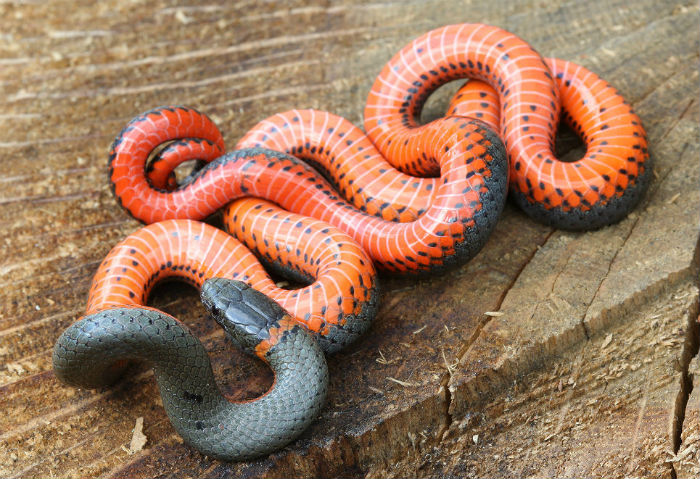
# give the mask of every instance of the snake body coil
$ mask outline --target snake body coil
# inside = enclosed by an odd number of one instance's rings
[[[538,221],[571,230],[594,229],[620,221],[637,204],[647,188],[652,170],[647,148],[646,134],[638,117],[624,99],[612,86],[584,67],[559,59],[546,57],[545,61],[552,73],[561,99],[563,120],[584,140],[587,151],[583,157],[573,162],[563,162],[535,155],[535,162],[528,164],[526,158],[514,162],[516,172],[526,172],[525,190],[512,189],[513,197],[521,208]],[[496,91],[487,84],[479,81],[471,81],[458,91],[448,107],[450,114],[478,117],[494,129],[498,127],[500,115],[500,100]]]
[[[426,152],[439,160],[442,173],[431,202],[419,217],[407,224],[388,221],[358,210],[338,196],[331,186],[317,171],[291,155],[260,148],[240,149],[216,158],[196,173],[188,183],[173,190],[154,187],[146,166],[150,155],[156,148],[170,141],[191,138],[190,143],[218,146],[223,144],[220,133],[208,117],[192,109],[181,107],[169,107],[152,110],[132,120],[114,142],[110,156],[110,178],[119,203],[135,217],[147,223],[176,218],[203,219],[237,198],[251,196],[267,199],[290,211],[322,220],[339,228],[360,243],[379,269],[410,274],[435,273],[466,262],[480,250],[492,230],[503,207],[507,190],[507,162],[500,139],[482,121],[453,116],[425,126]],[[179,160],[200,159],[197,153],[180,158]]]
[[[363,334],[377,309],[375,267],[402,274],[438,273],[473,258],[487,240],[502,210],[508,188],[521,208],[535,219],[562,229],[594,229],[620,220],[635,206],[646,188],[651,171],[645,134],[638,117],[612,87],[581,66],[555,59],[542,59],[525,41],[499,28],[474,23],[442,27],[417,38],[389,61],[372,86],[365,110],[365,134],[342,117],[313,110],[292,110],[262,120],[237,143],[237,150],[226,154],[221,133],[207,116],[187,107],[161,107],[134,118],[115,139],[110,152],[110,181],[119,203],[136,218],[149,224],[116,246],[102,264],[94,280],[86,315],[59,338],[52,357],[58,378],[81,387],[98,387],[112,381],[122,372],[125,360],[140,359],[152,362],[165,408],[174,426],[186,441],[204,453],[226,460],[253,458],[282,446],[301,433],[320,410],[327,387],[327,369],[322,352],[334,352]],[[185,326],[165,313],[143,306],[154,283],[175,276],[201,288],[203,302],[228,335],[246,350],[271,364],[276,381],[267,395],[245,404],[231,404],[218,392],[204,348]],[[455,95],[446,117],[420,126],[420,110],[430,93],[445,82],[464,77],[473,78]],[[263,263],[309,285],[294,292],[278,288],[242,244],[224,233],[198,222],[223,207],[225,229],[255,251]],[[575,162],[561,162],[552,154],[560,111],[588,146],[585,157]],[[173,169],[187,160],[198,160],[195,170],[179,185]],[[316,165],[318,172],[296,157]]]
[[[114,307],[145,304],[152,286],[163,279],[176,278],[200,288],[208,278],[221,277],[243,281],[277,302],[302,324],[315,333],[325,352],[335,352],[356,339],[369,327],[377,309],[378,293],[376,274],[371,261],[351,238],[329,225],[285,211],[271,204],[245,198],[233,204],[231,210],[241,228],[250,235],[247,247],[225,233],[207,224],[189,220],[169,220],[146,226],[135,232],[114,247],[103,261],[92,282],[86,314]],[[256,252],[270,264],[275,264],[277,270],[309,284],[294,290],[278,287],[248,248]]]
[[[619,221],[636,205],[647,186],[651,170],[645,133],[639,118],[615,89],[592,72],[576,64],[556,59],[543,59],[521,39],[499,28],[477,24],[462,24],[443,27],[425,34],[401,50],[383,69],[372,87],[365,109],[366,134],[346,120],[330,113],[313,110],[294,110],[274,115],[259,122],[237,143],[236,148],[265,147],[304,158],[319,168],[354,206],[384,219],[403,222],[412,221],[424,213],[434,199],[440,180],[436,178],[417,178],[412,174],[438,173],[435,157],[426,147],[429,137],[423,137],[425,129],[419,122],[422,105],[432,91],[448,81],[468,77],[482,80],[470,80],[454,97],[446,114],[480,119],[502,135],[510,158],[510,180],[512,196],[520,207],[537,220],[559,228],[577,230],[598,228]],[[577,162],[564,162],[554,156],[553,145],[561,106],[565,119],[587,144],[587,154]]]

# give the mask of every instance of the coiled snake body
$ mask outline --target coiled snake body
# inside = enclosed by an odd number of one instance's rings
[[[443,173],[435,187],[436,191],[422,215],[407,223],[395,223],[358,210],[338,196],[329,183],[315,170],[292,156],[261,148],[240,149],[219,157],[206,165],[186,184],[172,191],[155,187],[149,179],[146,163],[153,149],[168,141],[194,137],[183,153],[194,151],[189,145],[193,143],[197,153],[180,156],[179,161],[199,158],[201,144],[211,148],[222,148],[221,135],[208,117],[190,108],[172,107],[153,110],[131,121],[114,143],[111,156],[111,178],[115,194],[122,205],[135,217],[147,223],[175,218],[203,219],[234,199],[247,195],[267,199],[291,211],[316,218],[336,226],[359,242],[380,269],[408,274],[435,273],[468,260],[483,246],[502,210],[507,189],[507,164],[501,141],[481,121],[452,117],[426,126],[427,136],[433,138],[429,153],[440,158]],[[156,164],[167,163],[170,167],[174,162],[157,159]]]
[[[650,169],[645,135],[638,118],[614,89],[585,68],[556,59],[543,60],[526,42],[499,28],[473,23],[438,28],[414,40],[386,65],[372,87],[365,110],[365,134],[341,117],[313,110],[293,110],[264,119],[239,141],[236,151],[226,154],[221,133],[207,116],[186,107],[157,108],[132,120],[115,140],[110,153],[110,180],[119,203],[133,216],[149,225],[128,238],[111,252],[96,275],[86,317],[69,328],[59,339],[53,354],[57,376],[72,384],[97,387],[114,379],[127,359],[139,358],[153,362],[165,407],[178,432],[199,450],[222,459],[244,459],[269,452],[295,438],[320,410],[327,386],[327,371],[321,351],[335,351],[364,332],[376,309],[376,282],[370,256],[379,269],[406,274],[436,273],[469,260],[483,246],[501,212],[508,186],[517,203],[534,218],[562,229],[593,229],[618,221],[639,201],[648,181]],[[268,361],[277,376],[272,390],[262,398],[242,405],[228,404],[216,389],[206,353],[187,328],[169,315],[143,306],[152,284],[167,276],[178,276],[202,288],[202,300],[229,335],[247,350]],[[256,250],[262,261],[298,278],[316,280],[301,291],[280,291],[234,239],[194,220],[202,219],[236,199],[249,196],[267,199],[292,212],[330,223],[357,241],[362,248],[335,228],[278,210],[273,204],[251,199],[238,200],[224,210],[225,229]],[[453,98],[447,117],[419,126],[420,109],[430,92],[447,81],[464,77],[474,78]],[[583,159],[569,163],[557,160],[552,152],[562,98],[565,119],[584,139],[588,151]],[[178,185],[173,169],[188,159],[206,164]],[[236,279],[241,280],[277,300],[291,315]],[[295,158],[308,160],[320,169],[322,175]]]
[[[645,133],[639,118],[616,90],[594,73],[576,64],[556,59],[542,59],[527,43],[510,33],[495,27],[478,24],[462,24],[443,27],[429,32],[405,47],[384,67],[371,89],[365,110],[365,134],[345,119],[326,112],[311,110],[295,110],[274,115],[258,123],[237,143],[236,148],[258,146],[286,152],[309,160],[319,166],[356,207],[392,221],[413,221],[425,212],[434,199],[440,179],[415,177],[405,174],[437,174],[438,166],[424,144],[428,141],[418,123],[422,105],[432,91],[446,82],[460,78],[473,78],[456,94],[447,110],[447,114],[477,118],[501,133],[510,159],[510,184],[513,198],[531,217],[559,228],[577,230],[594,229],[619,221],[636,205],[646,188],[651,170]],[[554,156],[553,149],[560,104],[566,120],[586,143],[587,154],[576,162],[561,162]]]

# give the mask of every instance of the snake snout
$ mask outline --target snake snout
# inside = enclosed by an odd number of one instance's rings
[[[201,289],[201,298],[204,305],[210,312],[215,321],[224,329],[229,336],[245,350],[252,354],[256,346],[262,341],[270,338],[270,329],[278,326],[279,320],[287,314],[285,310],[272,300],[243,282],[224,278],[212,278],[205,281]]]

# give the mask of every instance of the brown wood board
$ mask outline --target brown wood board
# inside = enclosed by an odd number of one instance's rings
[[[697,408],[684,414],[694,375],[688,369],[698,348],[698,213],[700,202],[698,155],[698,5],[689,1],[417,1],[378,3],[344,2],[234,2],[178,4],[165,2],[27,2],[0,2],[0,284],[0,406],[0,477],[88,476],[135,477],[172,476],[507,476],[666,475],[693,470],[676,456],[690,439]],[[565,233],[534,223],[510,203],[485,249],[467,265],[441,277],[420,281],[383,278],[382,307],[371,331],[353,346],[329,359],[331,382],[328,404],[319,420],[298,441],[271,457],[249,463],[225,464],[205,457],[183,444],[165,417],[151,372],[140,366],[114,388],[86,392],[59,384],[51,371],[50,356],[55,339],[83,311],[92,274],[112,245],[141,226],[117,206],[107,184],[107,147],[122,127],[135,114],[158,105],[185,104],[209,113],[232,145],[259,120],[282,110],[312,107],[337,113],[360,126],[367,92],[384,63],[408,41],[432,28],[455,22],[485,22],[510,30],[530,42],[540,53],[579,62],[615,85],[640,114],[649,135],[655,177],[642,205],[618,225],[587,233]],[[206,344],[222,388],[233,399],[254,397],[271,384],[270,372],[234,349],[204,312],[192,288],[170,284],[156,290],[153,304],[184,320]],[[438,91],[425,108],[424,119],[440,116],[452,86]],[[142,416],[147,443],[141,451],[128,452],[134,425]]]

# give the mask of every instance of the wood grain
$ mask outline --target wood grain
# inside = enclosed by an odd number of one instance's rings
[[[0,432],[0,473],[3,477],[308,476],[584,476],[669,475],[683,462],[666,462],[680,447],[688,394],[689,363],[697,353],[698,276],[699,134],[697,4],[689,1],[411,1],[374,3],[351,1],[243,2],[49,1],[0,1],[0,305]],[[225,464],[206,458],[180,442],[161,407],[152,374],[142,365],[115,387],[104,391],[81,391],[61,385],[51,372],[50,355],[55,338],[81,314],[96,266],[115,243],[140,226],[117,207],[107,184],[107,147],[124,124],[137,113],[162,104],[186,104],[211,114],[231,145],[262,118],[286,109],[311,107],[331,111],[359,125],[367,92],[384,63],[407,42],[431,28],[458,22],[483,22],[505,27],[529,41],[540,53],[579,62],[615,85],[640,115],[649,134],[655,179],[642,205],[621,224],[591,233],[563,233],[534,223],[510,205],[483,251],[466,266],[442,277],[417,282],[383,277],[382,309],[370,333],[354,346],[330,358],[331,396],[322,417],[299,441],[269,458],[249,463]],[[267,369],[236,351],[208,318],[190,287],[171,284],[158,288],[151,303],[184,320],[206,343],[223,390],[233,399],[252,398],[271,384]],[[449,86],[430,99],[423,118],[439,117],[446,104]],[[132,430],[140,416],[147,442],[142,451],[129,451]]]

